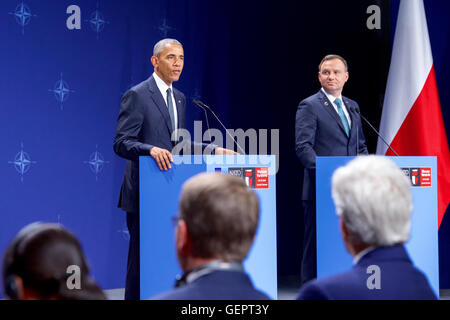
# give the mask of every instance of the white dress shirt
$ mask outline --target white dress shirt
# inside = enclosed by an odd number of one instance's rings
[[[341,100],[342,104],[342,108],[345,116],[347,120],[349,125],[349,129],[351,129],[351,119],[347,110],[347,108],[345,105],[345,103],[342,97],[342,95],[341,94],[338,98]],[[331,102],[336,112],[339,114],[338,111],[337,106],[334,101],[336,99],[338,99],[332,95],[327,93],[324,89],[323,86],[321,89],[323,92]]]
[[[168,86],[162,79],[160,79],[158,75],[154,72],[153,74],[153,78],[155,79],[156,84],[162,95],[166,103],[167,108],[168,107],[167,94],[167,89],[171,87],[171,97],[174,108],[175,108],[174,113],[174,120],[175,126],[174,130],[177,130],[178,126],[178,122],[177,107],[175,99],[173,93],[173,89],[172,85]]]

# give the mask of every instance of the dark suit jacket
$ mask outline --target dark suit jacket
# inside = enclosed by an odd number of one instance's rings
[[[315,200],[315,172],[316,156],[351,156],[368,153],[359,115],[351,110],[354,108],[359,109],[358,103],[343,96],[343,100],[351,119],[351,125],[349,137],[346,134],[340,118],[333,106],[324,93],[320,90],[319,92],[303,100],[298,106],[296,115],[295,132],[296,154],[304,168],[304,174],[302,200]]]
[[[114,150],[116,154],[123,158],[127,159],[126,166],[120,193],[118,206],[125,211],[138,213],[139,208],[138,204],[139,198],[139,156],[146,155],[150,155],[149,151],[154,146],[166,149],[171,151],[175,143],[171,141],[171,122],[169,112],[164,98],[159,90],[152,75],[150,78],[144,81],[127,91],[122,98],[118,120],[114,145]],[[186,100],[184,94],[174,88],[173,92],[175,100],[178,117],[178,128],[185,128],[185,112]]]
[[[392,300],[396,299],[405,300],[424,300],[437,299],[423,273],[414,267],[403,245],[397,245],[389,247],[379,247],[363,256],[359,262],[349,271],[333,276],[310,281],[303,286],[297,299],[302,300],[358,300],[381,299]],[[372,273],[367,273],[367,268],[372,265],[377,265],[380,269],[380,289],[368,289],[367,282]]]
[[[226,271],[218,270],[200,277],[184,286],[175,289],[157,296],[151,299],[158,300],[269,300],[270,298],[265,294],[255,289],[248,275],[243,272],[237,271]]]

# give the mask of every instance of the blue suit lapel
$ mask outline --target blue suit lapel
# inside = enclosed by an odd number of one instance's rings
[[[319,100],[322,107],[335,119],[342,131],[345,136],[347,136],[346,132],[342,123],[342,121],[332,104],[324,93],[320,89],[319,94]],[[352,124],[353,126],[353,122],[352,120]]]
[[[167,126],[167,128],[170,134],[171,134],[171,122],[170,117],[166,103],[165,99],[164,98],[159,90],[153,77],[152,75],[148,80],[148,88],[151,93],[151,96],[156,106],[157,106],[163,117]]]

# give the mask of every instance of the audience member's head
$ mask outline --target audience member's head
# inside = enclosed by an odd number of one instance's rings
[[[3,260],[3,283],[5,295],[10,299],[26,300],[31,299],[55,299],[68,300],[105,299],[103,292],[89,276],[89,268],[80,244],[74,235],[58,224],[44,223],[33,223],[23,228],[12,241],[6,251]],[[76,272],[75,268],[79,268],[79,281],[70,279]]]
[[[411,224],[410,219],[412,208],[412,198],[409,181],[402,171],[390,160],[381,156],[362,156],[350,161],[347,165],[336,170],[332,178],[332,195],[340,221],[342,235],[348,251],[353,255],[368,247],[389,246],[406,242],[409,238]]]
[[[240,262],[246,258],[254,239],[257,228],[259,216],[259,209],[258,198],[242,179],[229,175],[217,173],[202,173],[188,180],[183,187],[179,207],[179,219],[177,228],[176,243],[178,258],[181,267],[185,272],[213,260],[232,261]]]
[[[436,296],[426,276],[413,264],[403,243],[409,240],[411,224],[412,198],[410,182],[402,170],[386,157],[378,156],[360,156],[335,171],[332,178],[332,195],[336,208],[343,240],[348,251],[352,254],[354,267],[344,272],[312,280],[303,285],[296,299],[303,300],[369,300],[376,299],[397,300],[435,300]]]

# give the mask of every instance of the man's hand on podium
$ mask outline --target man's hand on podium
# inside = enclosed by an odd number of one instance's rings
[[[171,152],[165,149],[153,146],[150,150],[150,154],[155,160],[160,170],[162,170],[166,171],[171,168],[171,162],[173,162],[173,158]],[[215,147],[215,155],[239,155],[239,153],[229,149],[219,147]]]
[[[216,147],[215,150],[215,155],[238,155],[240,154],[232,150],[224,148],[218,147]]]
[[[160,170],[164,170],[166,171],[171,168],[171,162],[173,162],[172,154],[168,150],[153,146],[150,150],[150,154],[155,160]]]

